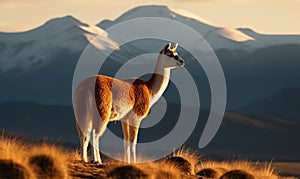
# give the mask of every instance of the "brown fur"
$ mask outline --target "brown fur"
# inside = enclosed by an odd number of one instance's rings
[[[150,92],[144,80],[136,79],[132,85],[130,89],[130,96],[134,97],[134,105],[132,111],[133,109],[134,113],[138,115],[139,116],[144,116],[149,112],[150,106]]]
[[[128,100],[132,107],[132,111],[139,116],[144,116],[148,113],[150,109],[150,105],[151,95],[146,82],[142,80],[138,79],[132,80],[133,79],[125,80],[119,80],[108,76],[100,75],[95,76],[87,78],[87,79],[80,83],[77,89],[81,89],[81,91],[86,93],[93,88],[93,80],[94,82],[94,89],[96,106],[102,120],[107,120],[112,119],[118,117],[118,111],[115,111],[112,104],[113,100],[113,94],[112,90],[116,90],[118,91],[128,87],[129,91],[128,92]],[[80,98],[83,99],[85,98]]]
[[[106,120],[110,118],[111,116],[111,109],[112,103],[111,105],[112,93],[111,88],[113,79],[108,77],[103,77],[99,75],[100,76],[97,76],[95,83],[95,99],[98,111],[102,120]]]
[[[165,77],[161,76],[163,75],[157,74],[154,73],[149,80],[146,85],[147,85],[148,89],[152,89],[150,90],[149,90],[151,94],[152,95],[156,94],[159,90],[161,86],[156,86],[157,83],[155,82],[159,81],[163,81],[161,80]]]

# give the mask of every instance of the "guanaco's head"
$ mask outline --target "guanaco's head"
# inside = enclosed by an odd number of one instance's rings
[[[160,52],[159,59],[162,64],[165,68],[172,68],[181,67],[185,65],[185,61],[177,54],[176,50],[178,46],[178,43],[177,43],[172,47],[171,48],[171,43],[168,43]]]

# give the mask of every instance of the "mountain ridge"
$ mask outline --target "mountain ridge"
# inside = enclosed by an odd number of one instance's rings
[[[0,69],[2,72],[15,68],[20,68],[26,70],[38,63],[41,66],[45,65],[49,62],[51,54],[49,51],[59,51],[64,49],[74,53],[82,52],[85,47],[96,37],[98,37],[98,41],[93,42],[95,46],[104,48],[117,48],[117,45],[110,39],[105,31],[93,25],[82,22],[71,16],[66,16],[58,18],[52,19],[46,22],[42,25],[34,29],[25,32],[15,33],[0,33],[0,44],[2,44],[2,50],[0,47],[0,57]],[[15,48],[15,52],[11,50]],[[5,56],[10,58],[5,59]]]
[[[90,43],[101,53],[105,53],[107,48],[109,50],[120,49],[115,51],[105,69],[108,75],[115,71],[128,60],[143,53],[157,53],[164,46],[166,42],[158,42],[151,40],[130,43],[119,47],[114,38],[103,29],[91,24],[85,23],[71,16],[65,16],[60,18],[56,18],[46,22],[38,30],[29,31],[31,34],[23,40],[20,36],[28,35],[28,33],[0,33],[0,80],[4,86],[3,89],[6,95],[0,96],[0,101],[9,100],[34,101],[49,104],[71,104],[71,98],[70,94],[62,94],[68,92],[71,85],[73,73],[77,62],[84,48]],[[297,68],[299,64],[297,60],[300,46],[298,45],[283,44],[259,47],[256,43],[259,39],[243,42],[232,41],[219,35],[219,30],[225,29],[214,25],[208,22],[206,23],[197,22],[181,15],[176,14],[166,6],[155,6],[152,13],[153,6],[142,6],[129,11],[123,15],[119,19],[127,19],[135,16],[132,12],[146,10],[155,15],[160,15],[155,12],[159,11],[166,17],[173,19],[177,18],[184,22],[192,22],[192,25],[197,26],[209,27],[211,31],[206,38],[213,41],[208,43],[216,44],[215,51],[223,68],[228,85],[228,105],[230,110],[276,93],[280,90],[294,83],[298,83],[299,76],[297,72]],[[190,54],[182,49],[179,44],[178,53],[188,60],[186,67],[193,74],[193,77],[201,79],[198,86],[204,94],[202,100],[207,98],[208,103],[204,102],[205,106],[209,106],[209,97],[207,97],[210,92],[209,87],[202,87],[206,79],[199,68],[201,67]],[[19,94],[17,86],[20,84],[24,85],[23,89],[26,95]],[[259,34],[250,29],[237,29],[237,30],[255,34]],[[26,81],[30,81],[34,89],[26,84]],[[46,85],[51,85],[52,87],[47,89]],[[282,80],[276,84],[276,79]],[[43,28],[50,31],[43,32]],[[113,21],[108,21],[111,23],[118,23]],[[41,94],[38,98],[36,94]],[[42,94],[48,94],[48,97]],[[98,37],[96,41],[94,37]],[[275,80],[273,76],[277,76]]]
[[[258,33],[253,30],[249,28],[232,28],[222,27],[208,21],[192,13],[188,12],[183,9],[174,8],[169,6],[155,5],[149,5],[147,6],[139,6],[132,9],[126,12],[114,20],[104,20],[98,23],[97,26],[106,29],[115,24],[128,20],[137,18],[148,17],[160,17],[178,21],[192,28],[202,35],[209,43],[213,48],[214,50],[222,48],[232,49],[231,50],[243,48],[243,50],[249,51],[253,51],[255,49],[274,45],[292,43],[300,44],[300,35],[269,35]],[[226,43],[226,45],[219,45],[220,42],[215,38],[221,38],[224,42],[220,43]],[[236,46],[235,42],[242,42],[237,44]]]

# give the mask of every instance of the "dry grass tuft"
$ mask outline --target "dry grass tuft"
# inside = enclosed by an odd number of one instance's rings
[[[53,145],[45,144],[41,144],[43,145],[32,147],[29,157],[29,163],[40,178],[51,179],[63,179],[68,177],[68,168],[67,168],[70,163],[72,159],[69,153],[61,148],[57,147]]]
[[[0,159],[9,159],[14,161],[18,163],[22,163],[24,162],[23,155],[24,157],[27,153],[27,146],[19,141],[18,141],[15,139],[8,139],[2,136],[1,138],[0,136]]]
[[[181,157],[188,161],[194,166],[199,164],[201,157],[199,154],[191,149],[186,149],[182,147],[183,148],[178,149],[177,151],[173,153],[173,156],[176,156]]]
[[[145,179],[149,178],[149,174],[148,174],[141,169],[135,166],[131,165],[125,165],[123,166],[119,166],[115,168],[111,171],[109,172],[107,176],[114,179],[125,179],[123,178],[130,179]]]
[[[179,156],[172,156],[174,157],[169,157],[164,160],[164,161],[167,165],[171,165],[182,173],[185,174],[190,175],[188,174],[193,174],[194,172],[194,166],[187,160]]]
[[[255,179],[255,177],[251,174],[248,173],[248,172],[241,170],[232,170],[230,171],[229,171],[224,174],[219,178],[222,179]]]
[[[52,157],[47,155],[42,154],[40,155],[34,155],[30,158],[29,162],[33,168],[35,172],[38,176],[40,178],[50,179],[55,179],[66,178],[66,172],[61,169],[62,165],[57,166],[57,165],[53,158]]]
[[[175,152],[173,153],[173,157],[167,158],[166,161],[171,164],[174,164],[179,170],[185,174],[189,174],[194,175],[195,171],[194,167],[199,164],[200,159],[200,155],[196,152],[190,149],[186,149],[182,147]]]
[[[0,178],[3,179],[29,179],[34,178],[34,176],[31,172],[31,171],[26,168],[27,167],[22,165],[18,163],[17,163],[12,160],[1,160],[0,158]]]
[[[153,174],[153,179],[180,179],[180,175],[176,175],[176,173],[170,171],[164,170],[160,170],[162,169],[158,170],[155,174],[154,176]]]
[[[11,178],[20,179],[24,178],[24,179],[28,178],[33,179],[35,178],[35,174],[32,171],[30,167],[28,167],[27,162],[28,161],[26,157],[24,157],[27,153],[27,146],[19,141],[15,139],[8,139],[2,136],[0,138],[0,178]]]
[[[260,167],[262,166],[258,164],[260,163],[254,163],[247,161],[224,161],[220,162],[214,161],[206,161],[204,162],[203,162],[197,166],[196,167],[196,171],[198,171],[202,169],[207,168],[217,169],[220,173],[221,175],[228,171],[233,170],[241,170],[245,171],[258,178],[270,178],[274,179],[278,178],[278,177],[271,166],[271,163],[265,163],[264,167]]]
[[[173,163],[166,162],[165,160],[158,162],[154,162],[147,164],[149,165],[144,167],[153,170],[148,172],[152,173],[152,177],[155,179],[176,179],[183,178],[183,174],[184,175],[181,169],[178,168],[177,163],[173,164]]]
[[[209,168],[204,168],[206,169],[203,169],[196,173],[197,176],[199,176],[212,179],[218,179],[220,176],[220,172],[218,170]]]
[[[51,178],[55,179],[56,178],[63,179],[68,177],[68,167],[69,163],[74,156],[76,156],[75,152],[72,153],[65,151],[61,148],[54,145],[45,144],[39,144],[31,145],[25,144],[21,141],[14,138],[10,139],[2,136],[0,138],[0,161],[10,161],[12,167],[16,166],[17,168],[14,169],[16,172],[23,167],[24,171],[28,171],[30,178]]]

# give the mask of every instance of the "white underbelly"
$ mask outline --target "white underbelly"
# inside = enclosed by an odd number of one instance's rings
[[[129,102],[125,101],[117,100],[119,101],[113,101],[112,108],[112,118],[111,116],[110,121],[120,120],[121,119],[132,110],[133,107]]]

